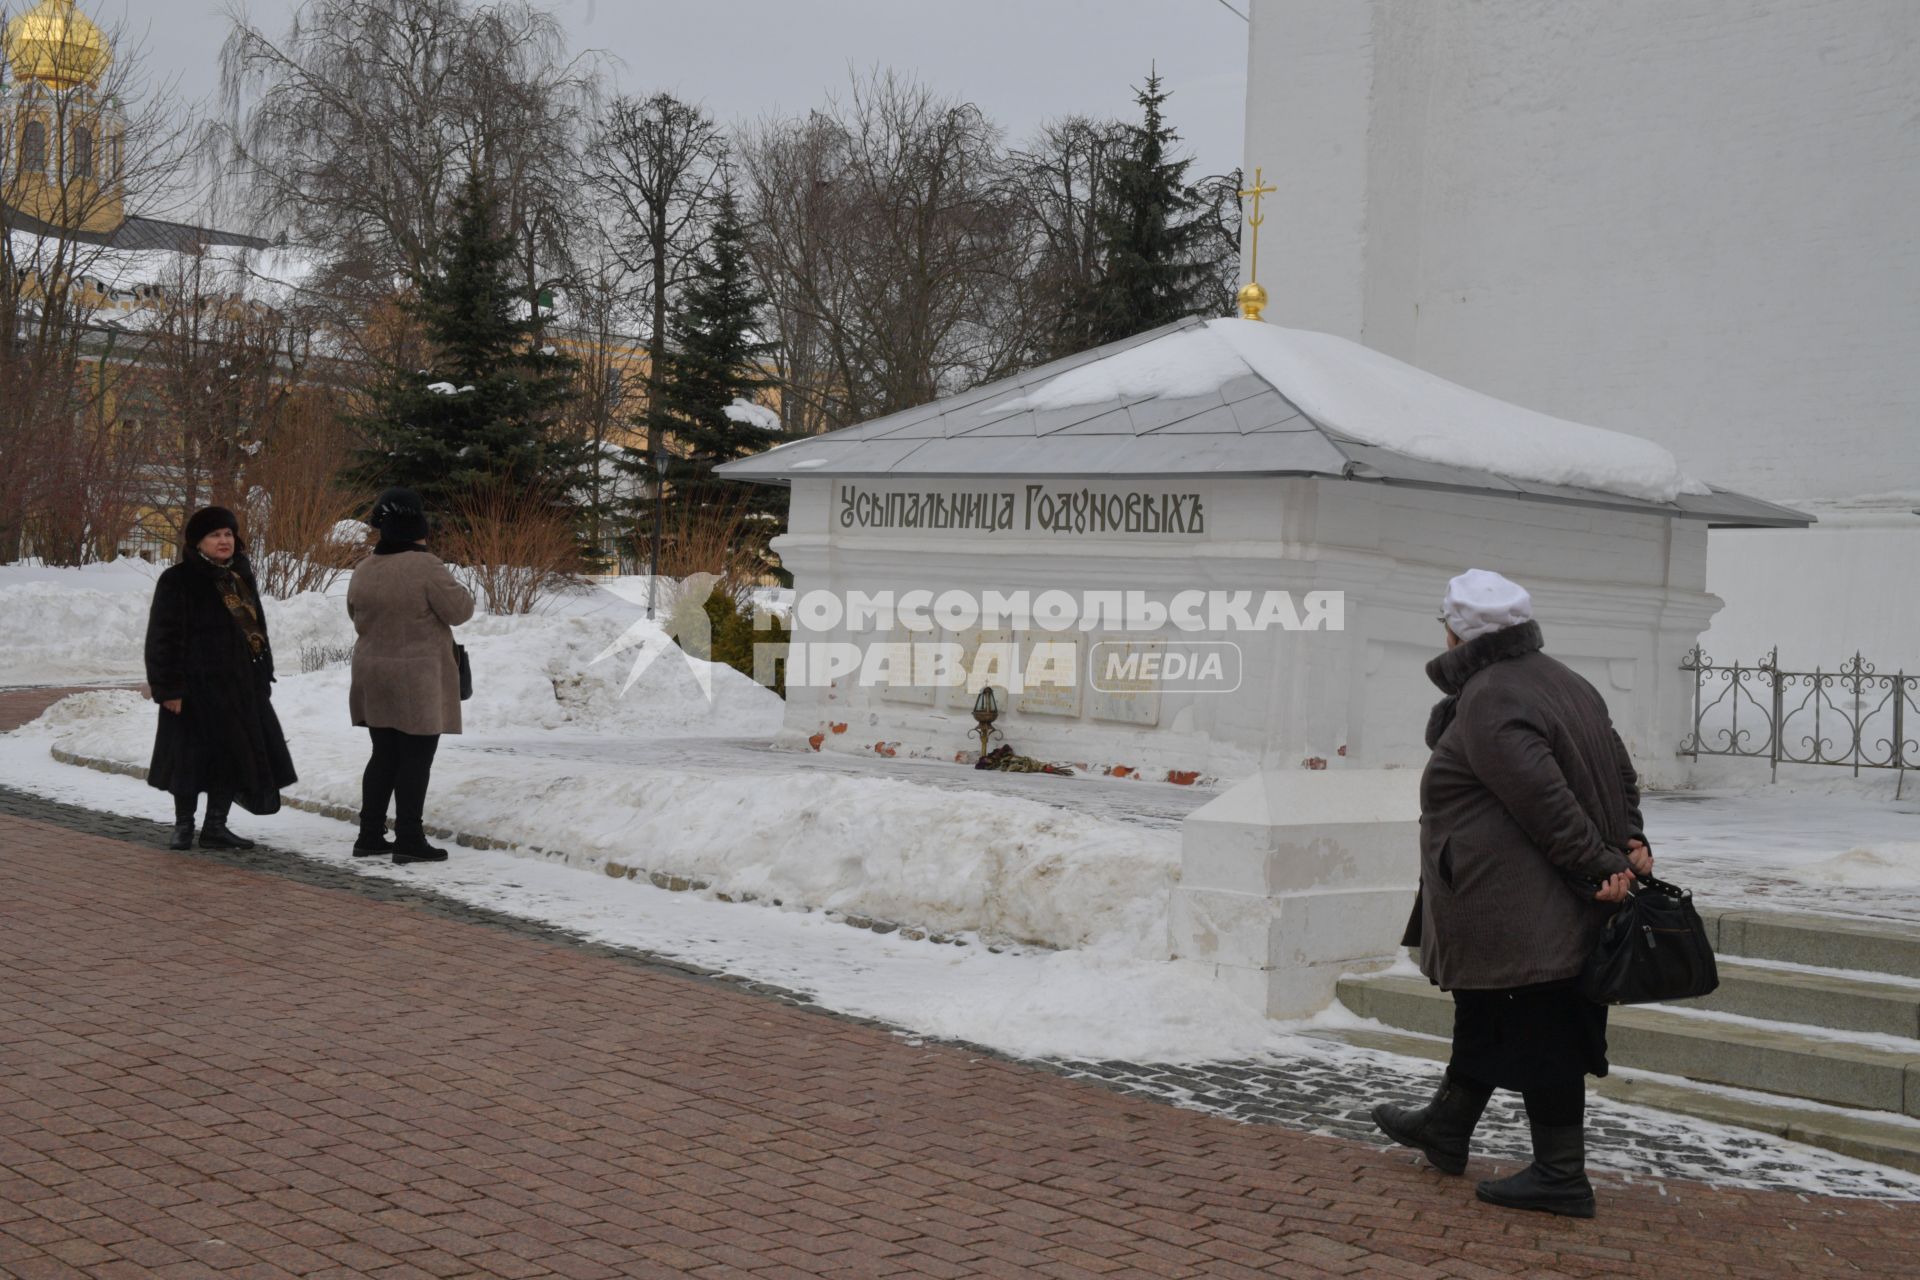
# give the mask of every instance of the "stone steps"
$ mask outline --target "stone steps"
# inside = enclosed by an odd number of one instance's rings
[[[1920,1117],[1920,1041],[1877,1043],[1812,1035],[1788,1022],[1762,1025],[1696,1017],[1654,1006],[1615,1008],[1609,1017],[1609,1059],[1627,1067],[1734,1087],[1787,1095],[1843,1107],[1868,1109]],[[1420,977],[1386,976],[1342,979],[1337,989],[1340,1000],[1353,1012],[1397,1028],[1440,1037],[1450,1035],[1453,1013],[1452,999]]]
[[[1792,1024],[1913,1039],[1920,1038],[1920,984],[1889,981],[1874,975],[1824,972],[1817,973],[1771,967],[1724,956],[1719,959],[1720,986],[1711,996],[1677,1003],[1674,1007],[1699,1009]]]
[[[1893,1117],[1866,1112],[1842,1113],[1715,1092],[1679,1081],[1614,1072],[1606,1078],[1589,1082],[1595,1093],[1614,1101],[1662,1110],[1720,1124],[1762,1132],[1846,1156],[1920,1174],[1920,1129]],[[1356,1028],[1314,1031],[1313,1035],[1360,1047],[1443,1063],[1448,1057],[1448,1039],[1406,1031]]]
[[[1891,923],[1802,913],[1702,908],[1700,912],[1716,954],[1920,979],[1920,930]]]
[[[1595,1084],[1602,1096],[1765,1132],[1859,1158],[1920,1173],[1920,1089],[1920,982],[1920,936],[1894,923],[1783,912],[1702,909],[1701,915],[1720,959],[1721,986],[1712,996],[1673,1005],[1616,1008],[1609,1018],[1609,1057],[1626,1072]],[[1452,999],[1417,976],[1385,975],[1342,979],[1337,994],[1346,1007],[1387,1027],[1339,1033],[1353,1043],[1444,1060],[1452,1023]],[[1723,1086],[1762,1096],[1732,1096],[1708,1086]]]

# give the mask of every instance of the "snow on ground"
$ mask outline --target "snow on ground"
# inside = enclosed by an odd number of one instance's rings
[[[1014,1056],[1063,1062],[1229,1063],[1280,1088],[1328,1098],[1342,1115],[1385,1095],[1408,1101],[1431,1085],[1435,1065],[1324,1039],[1327,1029],[1362,1024],[1339,1008],[1305,1023],[1273,1023],[1189,966],[1131,958],[1108,950],[991,950],[974,939],[956,946],[848,928],[817,912],[723,903],[708,894],[665,892],[643,881],[616,880],[501,852],[458,849],[446,864],[404,867],[351,857],[348,825],[287,809],[269,820],[242,818],[243,828],[284,849],[358,874],[417,884],[460,901],[571,929],[591,940],[625,946],[801,993],[827,1008],[884,1022],[904,1033],[982,1045]],[[1610,1135],[1591,1152],[1591,1163],[1629,1181],[1683,1178],[1725,1186],[1792,1187],[1810,1194],[1920,1200],[1920,1179],[1759,1134],[1596,1099],[1591,1103],[1596,1132]],[[165,819],[167,799],[132,779],[59,765],[48,756],[43,725],[0,736],[0,778],[5,784],[85,807]],[[1525,1151],[1522,1126],[1501,1112],[1483,1133],[1485,1149],[1511,1161]],[[1156,1091],[1179,1105],[1218,1111],[1208,1097]]]
[[[1592,489],[1666,503],[1682,493],[1707,493],[1707,486],[1681,472],[1671,452],[1650,440],[1564,420],[1495,399],[1335,335],[1231,318],[1172,333],[1060,374],[1013,403],[996,402],[991,408],[1055,408],[1123,399],[1195,397],[1206,394],[1251,371],[1269,382],[1318,424],[1363,442],[1434,463],[1489,472],[1519,480]]]
[[[530,618],[481,616],[457,631],[474,667],[475,697],[464,707],[465,734],[445,740],[437,763],[428,820],[464,832],[564,853],[576,866],[603,870],[608,864],[710,881],[715,889],[852,912],[942,933],[979,931],[994,938],[1059,947],[1099,947],[1153,959],[1166,955],[1166,907],[1178,864],[1177,833],[1058,807],[993,790],[922,786],[905,780],[781,766],[779,753],[766,753],[749,769],[669,764],[640,770],[584,752],[547,757],[525,747],[546,732],[581,741],[771,739],[780,731],[783,702],[733,668],[694,662],[712,684],[710,704],[682,652],[671,644],[625,692],[630,657],[596,658],[625,633],[659,637],[629,593],[595,589]],[[288,793],[322,803],[356,806],[367,747],[346,713],[352,630],[337,592],[267,604],[281,673],[273,698],[301,777]],[[0,576],[0,614],[8,597],[31,589],[78,600],[42,638],[56,649],[85,648],[96,675],[137,679],[146,590],[84,596],[55,582],[10,586]],[[91,693],[62,703],[39,726],[43,744],[102,759],[142,765],[150,753],[155,710],[132,691]],[[38,657],[0,677],[0,683],[50,683],[67,673]],[[295,658],[301,651],[331,662],[305,673]]]

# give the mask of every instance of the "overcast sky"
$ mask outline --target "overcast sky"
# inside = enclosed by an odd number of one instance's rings
[[[938,89],[974,100],[1018,138],[1046,119],[1070,113],[1134,115],[1131,92],[1155,61],[1173,94],[1168,113],[1208,173],[1225,171],[1241,159],[1247,25],[1219,0],[546,0],[571,31],[578,49],[601,49],[618,60],[612,71],[621,88],[635,93],[668,89],[703,102],[722,120],[751,119],[767,113],[804,110],[847,81],[848,68],[884,65],[914,72]],[[125,22],[144,41],[146,69],[176,80],[184,97],[212,100],[228,0],[81,0],[81,8],[109,27]],[[298,0],[244,0],[251,19],[271,32],[283,32]]]

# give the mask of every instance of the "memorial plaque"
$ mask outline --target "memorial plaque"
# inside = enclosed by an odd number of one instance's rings
[[[1100,637],[1089,647],[1088,694],[1088,715],[1095,719],[1151,727],[1159,725],[1160,682],[1157,672],[1164,641],[1159,638]]]
[[[930,707],[935,703],[936,688],[931,682],[921,683],[916,678],[925,673],[914,670],[914,647],[916,641],[924,642],[930,638],[929,632],[912,632],[903,625],[896,624],[886,638],[886,643],[895,647],[899,660],[891,664],[888,683],[879,688],[880,696],[889,701]]]
[[[1081,665],[1088,643],[1081,637],[1062,637],[1046,632],[1024,634],[1019,654],[1023,674],[1035,675],[1036,681],[1025,684],[1015,703],[1015,709],[1025,714],[1078,717],[1082,709]]]
[[[1008,708],[1007,689],[1008,676],[1018,669],[1018,655],[1015,650],[1013,631],[1008,628],[975,628],[964,631],[945,633],[942,638],[961,645],[961,666],[967,677],[964,684],[948,686],[945,690],[945,704],[950,707],[970,710],[982,684],[990,682],[983,677],[991,675],[998,703],[1004,709]],[[987,645],[1006,646],[1000,653],[1006,660],[997,672],[975,671],[981,648]]]

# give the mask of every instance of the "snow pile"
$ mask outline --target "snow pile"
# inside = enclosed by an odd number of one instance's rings
[[[523,719],[543,710],[522,682],[482,698],[486,636],[469,642],[476,666],[476,696],[469,706],[468,735],[443,739],[430,799],[430,821],[494,839],[562,851],[570,864],[590,870],[634,868],[708,880],[715,891],[853,913],[949,933],[979,932],[993,938],[1160,960],[1166,955],[1166,908],[1180,859],[1177,833],[1072,812],[1015,797],[783,766],[776,754],[757,772],[621,767],[609,736],[609,760],[549,757],[516,748],[502,731],[528,731]],[[337,668],[281,681],[274,698],[301,776],[290,795],[357,807],[365,737],[345,723],[346,669]],[[154,710],[133,691],[110,691],[67,698],[21,734],[44,734],[47,744],[90,757],[144,765],[151,743]],[[658,691],[645,693],[652,671],[630,696],[602,710],[599,725],[669,721],[679,713]],[[662,674],[692,682],[660,664]]]
[[[1858,847],[1830,858],[1800,866],[1792,873],[1803,879],[1815,882],[1857,888],[1908,889],[1920,888],[1920,843],[1902,842]]]
[[[1338,336],[1238,319],[1218,319],[1201,328],[1181,330],[1056,376],[1019,399],[996,403],[984,412],[1204,395],[1249,372],[1260,375],[1320,425],[1361,442],[1433,463],[1486,472],[1516,480],[1589,489],[1665,503],[1682,493],[1701,494],[1710,490],[1681,471],[1670,451],[1649,440],[1552,417],[1484,395]]]
[[[737,397],[721,411],[730,420],[763,430],[778,432],[781,428],[779,413],[769,408]]]
[[[0,584],[0,685],[51,684],[144,678],[143,644],[152,583],[142,582],[140,591],[106,590],[41,581]]]
[[[369,542],[371,534],[370,526],[358,519],[348,518],[337,522],[329,531],[325,540],[328,544],[353,547],[361,546]]]

